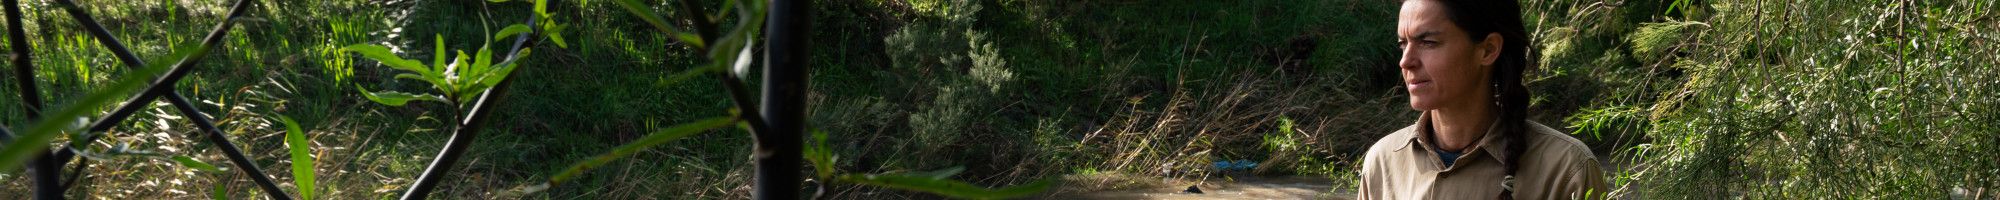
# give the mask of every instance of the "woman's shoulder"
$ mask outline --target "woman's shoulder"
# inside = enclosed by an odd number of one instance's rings
[[[1530,152],[1535,152],[1541,155],[1567,155],[1571,157],[1586,159],[1594,161],[1596,156],[1590,147],[1579,140],[1566,133],[1561,131],[1536,122],[1530,121],[1529,134],[1526,134],[1527,143],[1530,144]]]
[[[1600,194],[1607,190],[1601,164],[1587,145],[1567,133],[1531,121],[1527,136],[1530,156],[1522,157],[1520,177],[1524,177],[1520,182],[1524,188],[1541,188],[1522,190],[1528,192],[1516,194],[1525,199],[1552,199],[1586,193]]]
[[[1409,148],[1412,144],[1413,140],[1416,136],[1415,134],[1417,127],[1416,125],[1411,125],[1383,136],[1373,143],[1366,153],[1372,156],[1390,152],[1394,152]]]

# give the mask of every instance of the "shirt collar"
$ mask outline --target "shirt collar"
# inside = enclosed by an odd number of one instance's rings
[[[1395,148],[1394,152],[1399,152],[1412,146],[1419,146],[1432,151],[1436,148],[1428,142],[1431,140],[1429,134],[1424,134],[1431,131],[1430,122],[1432,119],[1432,114],[1428,111],[1422,113],[1416,123],[1412,125],[1412,128],[1406,128],[1407,131],[1403,137],[1405,141],[1400,147]],[[1489,125],[1486,132],[1475,144],[1477,148],[1499,159],[1503,164],[1511,160],[1504,158],[1508,149],[1505,142],[1499,142],[1507,138],[1500,137],[1499,119]],[[1470,151],[1460,152],[1469,155]]]

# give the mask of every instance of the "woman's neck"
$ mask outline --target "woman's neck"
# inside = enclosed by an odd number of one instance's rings
[[[1432,131],[1432,138],[1437,142],[1437,147],[1444,151],[1464,153],[1466,149],[1472,148],[1487,132],[1496,117],[1493,113],[1497,110],[1497,106],[1489,104],[1478,104],[1469,106],[1461,106],[1457,108],[1442,108],[1429,111]]]

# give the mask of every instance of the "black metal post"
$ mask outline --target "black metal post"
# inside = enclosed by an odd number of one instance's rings
[[[34,77],[34,69],[31,57],[32,49],[26,37],[22,21],[23,16],[19,8],[19,0],[3,0],[6,19],[8,36],[13,56],[11,60],[14,66],[20,94],[25,106],[27,116],[31,118],[38,117],[43,105]],[[12,134],[3,134],[10,138]]]
[[[32,173],[35,183],[35,199],[44,200],[57,200],[64,199],[62,183],[60,178],[61,172],[61,166],[54,160],[50,151],[42,150],[38,157],[31,163]]]
[[[32,48],[27,39],[18,0],[4,0],[4,9],[12,54],[12,63],[15,67],[16,78],[27,119],[37,119],[44,106],[35,80],[34,67],[32,63]],[[35,182],[35,198],[47,200],[63,199],[61,177],[61,165],[52,155],[49,151],[42,151],[33,162],[31,168],[33,178]],[[0,139],[12,140],[13,134],[0,132]]]
[[[445,176],[474,141],[483,129],[485,120],[491,115],[491,107],[499,101],[506,94],[507,88],[516,78],[504,77],[501,81],[483,92],[469,110],[470,112],[464,114],[465,118],[454,131],[452,137],[447,141],[446,146],[420,176],[415,184],[400,198],[406,200],[414,200],[427,199],[428,195]],[[511,48],[506,59],[495,66],[503,66],[512,64],[518,60],[519,51],[524,48],[533,44],[533,36],[540,34],[533,32],[518,36]],[[531,27],[535,26],[536,19],[532,16],[527,25]],[[509,74],[518,74],[525,67],[516,67],[514,72]]]
[[[754,151],[756,166],[753,199],[776,199],[791,200],[800,198],[803,163],[804,97],[809,69],[806,64],[808,54],[807,37],[810,33],[810,27],[807,20],[810,2],[805,0],[770,0],[765,32],[767,38],[763,82],[762,116],[770,129],[759,131],[755,134],[756,144]]]

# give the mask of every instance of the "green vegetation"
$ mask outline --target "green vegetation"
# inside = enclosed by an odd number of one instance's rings
[[[1734,196],[1759,199],[1846,198],[1905,198],[1938,199],[1993,196],[2000,162],[1980,155],[1996,153],[1995,107],[2000,58],[1995,56],[1993,2],[1932,2],[1910,1],[1785,3],[1733,1],[1695,3],[1675,2],[1675,9],[1645,21],[1609,22],[1629,24],[1622,50],[1629,58],[1610,58],[1638,64],[1603,77],[1647,77],[1624,83],[1607,83],[1628,86],[1584,107],[1594,111],[1568,118],[1589,133],[1644,134],[1644,142],[1613,156],[1637,165],[1630,173],[1619,177],[1628,196],[1653,197]],[[1573,13],[1604,13],[1605,7],[1549,5]],[[1552,60],[1557,66],[1589,56]],[[1571,21],[1589,20],[1594,16],[1568,16]]]
[[[279,116],[279,119],[285,127],[286,131],[286,144],[290,150],[290,158],[292,162],[292,172],[295,186],[301,199],[314,199],[316,196],[316,178],[315,164],[310,148],[310,138],[306,138],[296,121],[286,116]]]
[[[1392,37],[1397,5],[1394,1],[1192,1],[872,0],[814,2],[808,121],[816,131],[807,148],[814,183],[806,188],[838,199],[977,198],[1127,189],[1143,184],[1074,184],[1077,175],[1113,175],[1221,181],[1211,163],[1239,159],[1260,162],[1250,175],[1321,176],[1339,180],[1333,192],[1351,191],[1352,167],[1369,143],[1415,119],[1400,88]],[[326,1],[263,1],[178,87],[288,190],[317,199],[390,199],[407,189],[456,126],[462,104],[500,76],[513,81],[510,95],[434,198],[492,198],[531,188],[530,198],[619,199],[653,197],[735,199],[749,196],[751,137],[738,123],[729,92],[708,75],[754,74],[734,66],[755,42],[730,33],[748,22],[729,1],[628,0],[523,2],[330,0]],[[1991,1],[1619,1],[1524,1],[1542,66],[1529,77],[1535,120],[1571,132],[1598,151],[1617,187],[1613,196],[1644,198],[1737,197],[1759,199],[1994,197],[2000,184],[2000,100],[2000,15]],[[32,121],[18,107],[12,73],[0,88],[0,121],[21,140],[55,142],[10,144],[0,154],[0,169],[18,169],[32,148],[67,142],[67,130],[108,110],[159,72],[125,68],[54,5],[28,0],[23,8],[47,113]],[[80,153],[91,163],[70,198],[250,198],[263,194],[195,133],[193,126],[163,103],[141,111]],[[175,60],[228,11],[223,1],[82,1],[83,5],[146,60],[159,65]],[[508,34],[535,31],[558,33],[517,64],[534,69],[514,74],[487,49]],[[0,194],[29,194],[32,185],[19,169],[0,173]],[[721,26],[713,35],[700,35],[694,15]],[[555,21],[513,27],[531,14]],[[724,8],[693,14],[687,7]]]

